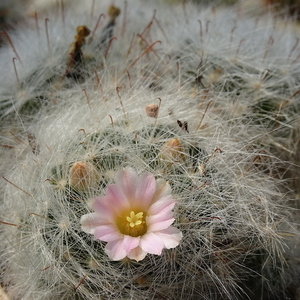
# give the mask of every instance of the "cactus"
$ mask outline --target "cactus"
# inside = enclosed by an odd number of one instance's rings
[[[167,109],[162,102],[156,124],[141,109],[138,120],[130,116],[138,101],[141,106],[147,97],[151,98],[150,92],[137,93],[124,101],[125,113],[115,111],[118,101],[110,101],[106,110],[98,110],[99,115],[91,123],[91,113],[99,104],[98,96],[90,97],[91,112],[88,106],[75,109],[82,101],[81,97],[73,97],[74,105],[63,110],[57,117],[50,117],[31,127],[31,131],[35,132],[40,151],[38,155],[29,151],[18,167],[5,177],[6,189],[2,206],[2,235],[6,237],[3,256],[4,274],[18,298],[52,299],[59,296],[64,300],[78,295],[79,299],[108,298],[124,298],[149,299],[149,293],[154,293],[156,298],[168,296],[182,300],[182,292],[188,300],[199,297],[234,297],[234,293],[240,291],[239,283],[255,273],[251,268],[257,264],[247,262],[254,259],[278,267],[276,257],[284,250],[280,228],[284,222],[279,208],[284,197],[277,188],[277,181],[264,174],[264,158],[276,162],[270,155],[259,153],[254,146],[244,141],[246,137],[228,123],[219,124],[219,119],[211,112],[207,115],[209,125],[204,129],[198,129],[193,122],[189,122],[189,132],[180,128],[174,120],[166,121]],[[113,173],[127,166],[133,167],[140,173],[146,171],[169,182],[173,196],[177,201],[174,213],[177,227],[183,232],[183,240],[177,248],[164,251],[161,256],[150,256],[139,262],[125,260],[118,262],[111,261],[103,251],[104,242],[93,241],[89,235],[81,231],[79,220],[82,215],[91,211],[91,200],[104,193],[105,187],[114,182]],[[85,171],[80,173],[86,179],[79,189],[74,183],[74,166],[79,164],[85,166]],[[98,184],[88,178],[99,177]],[[182,107],[187,115],[191,113],[189,108]],[[113,123],[107,117],[107,112],[111,112]]]
[[[262,297],[267,293],[280,297],[284,296],[288,271],[284,259],[289,263],[294,262],[288,251],[288,236],[297,237],[298,233],[289,204],[290,197],[281,173],[282,161],[276,157],[276,149],[285,148],[290,151],[290,141],[297,112],[297,54],[294,37],[273,29],[272,19],[266,19],[266,29],[254,19],[238,19],[237,23],[223,22],[228,12],[209,10],[200,13],[195,5],[185,5],[190,19],[185,20],[182,6],[172,7],[172,15],[165,17],[166,6],[133,2],[122,8],[124,18],[113,9],[97,31],[93,30],[96,19],[88,20],[89,14],[80,6],[81,14],[75,22],[71,21],[72,10],[66,11],[64,17],[49,15],[44,37],[41,30],[27,28],[21,33],[10,35],[17,52],[21,49],[16,78],[11,64],[7,74],[1,74],[8,90],[0,92],[1,112],[6,125],[2,132],[3,156],[10,160],[1,166],[3,197],[0,202],[1,280],[12,299],[240,299],[252,296],[249,290]],[[174,209],[174,226],[183,233],[182,239],[177,247],[163,250],[161,255],[148,254],[141,262],[126,258],[113,262],[104,251],[106,242],[95,240],[80,227],[80,217],[93,211],[93,199],[105,194],[106,187],[114,183],[116,172],[128,167],[133,168],[138,174],[151,173],[155,179],[167,181],[177,202]],[[7,57],[16,56],[11,48],[4,48],[0,59],[9,64]],[[24,56],[23,33],[32,45]],[[136,35],[136,24],[143,24],[141,33]]]

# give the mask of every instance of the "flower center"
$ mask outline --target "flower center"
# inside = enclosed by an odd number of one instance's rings
[[[147,232],[147,228],[145,220],[144,212],[140,212],[136,213],[132,210],[129,214],[119,220],[118,225],[120,232],[126,235],[129,235],[133,237],[137,237],[142,235],[146,233]]]

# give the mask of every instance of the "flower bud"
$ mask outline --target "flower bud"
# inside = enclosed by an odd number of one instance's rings
[[[111,5],[108,10],[108,14],[111,19],[116,19],[119,15],[121,11],[120,9],[112,5]]]
[[[146,106],[146,113],[149,117],[156,118],[157,118],[159,109],[159,106],[155,104],[150,104]]]
[[[163,160],[171,163],[180,162],[184,161],[185,159],[184,149],[179,139],[177,138],[175,138],[168,141],[163,145],[161,150],[159,154],[159,158]]]
[[[96,187],[99,181],[100,175],[98,171],[95,167],[94,165],[89,162],[82,161],[78,161],[71,167],[69,177],[69,183],[71,187],[75,189],[80,191],[84,191],[90,188],[95,187]]]

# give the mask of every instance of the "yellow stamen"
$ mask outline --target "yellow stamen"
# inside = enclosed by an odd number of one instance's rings
[[[129,235],[134,237],[141,236],[147,232],[147,226],[146,224],[144,212],[140,212],[136,213],[133,211],[129,211],[131,212],[128,212],[117,220],[117,224],[119,229],[122,234]]]
[[[130,213],[130,217],[128,216],[127,215],[126,220],[130,223],[130,227],[134,227],[134,226],[142,224],[142,220],[139,219],[143,218],[143,212],[140,212],[136,214],[134,213],[136,212],[132,211]]]

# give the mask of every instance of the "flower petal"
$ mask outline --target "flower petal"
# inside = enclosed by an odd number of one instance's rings
[[[174,218],[170,218],[170,215],[169,215],[165,217],[165,219],[158,220],[157,221],[156,216],[150,216],[147,218],[148,232],[152,232],[159,231],[166,229],[173,223],[175,219]]]
[[[122,191],[127,198],[132,199],[134,198],[138,181],[138,176],[134,169],[128,167],[124,169],[117,172],[115,177],[117,186],[119,186]]]
[[[129,208],[130,206],[130,204],[123,192],[118,185],[114,184],[108,186],[106,191],[105,202],[109,204],[109,205],[112,209],[114,211],[118,214],[125,209]]]
[[[167,210],[171,211],[173,208],[176,202],[176,200],[172,198],[171,194],[166,196],[153,203],[146,213],[149,215],[154,215],[160,213],[162,213],[162,211],[167,211]]]
[[[119,260],[124,258],[127,254],[127,253],[123,246],[123,236],[120,240],[116,240],[114,241],[108,242],[105,248],[105,251],[109,258],[113,260]]]
[[[127,235],[125,235],[123,241],[123,247],[127,253],[130,252],[130,251],[138,246],[140,241],[140,237],[134,237]]]
[[[164,246],[164,244],[160,237],[159,237],[153,233],[149,232],[151,233],[147,233],[140,238],[140,245],[141,249],[149,253],[154,254],[160,255]]]
[[[154,194],[156,190],[156,183],[155,179],[153,175],[149,173],[145,173],[140,176],[135,195],[136,202],[135,206],[139,206],[140,205],[143,210],[147,210],[151,204]]]
[[[128,258],[133,259],[137,261],[143,260],[147,254],[148,253],[144,251],[139,247],[135,247],[137,248],[132,249],[127,255]]]
[[[94,234],[95,238],[100,240],[103,241],[108,242],[123,238],[122,237],[122,234],[120,233],[115,225],[102,225],[100,226],[99,226],[95,229]]]
[[[94,199],[93,206],[93,208],[97,213],[101,219],[105,219],[106,220],[110,223],[113,223],[115,218],[115,212],[107,202],[106,199],[107,198],[102,196]]]
[[[168,249],[176,247],[179,243],[182,238],[182,232],[178,229],[174,227],[169,227],[169,228],[159,231],[155,232],[154,234],[160,238],[163,242],[166,248]]]
[[[81,230],[87,233],[94,234],[96,228],[99,226],[107,224],[107,221],[100,218],[99,219],[99,215],[96,213],[89,213],[84,215],[82,215],[80,220],[81,226]]]

